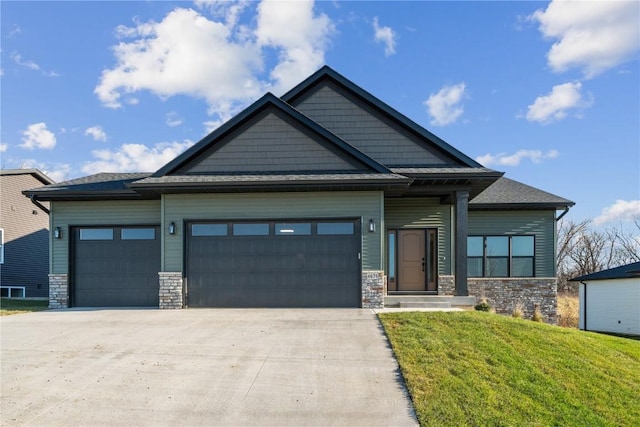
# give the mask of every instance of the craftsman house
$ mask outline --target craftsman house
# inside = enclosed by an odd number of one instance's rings
[[[152,173],[103,173],[26,191],[27,196],[52,203],[52,243],[50,285],[50,307],[85,306],[158,306],[162,308],[208,307],[380,307],[393,296],[460,296],[466,305],[483,296],[500,311],[510,312],[517,301],[530,313],[538,305],[551,323],[556,321],[555,247],[557,210],[567,210],[573,202],[507,178],[473,160],[328,67],[322,68],[280,98],[267,94],[159,170]]]

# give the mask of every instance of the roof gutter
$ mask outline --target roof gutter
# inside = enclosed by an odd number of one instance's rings
[[[50,214],[50,210],[43,205],[37,200],[37,196],[35,195],[30,195],[29,198],[34,205],[35,205],[48,215]]]

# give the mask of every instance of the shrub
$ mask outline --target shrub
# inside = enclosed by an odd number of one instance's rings
[[[522,302],[518,302],[514,307],[512,313],[512,317],[521,319],[524,315],[524,306]]]
[[[534,322],[544,322],[544,316],[541,311],[539,305],[536,304],[535,309],[533,314],[532,319]]]
[[[489,304],[486,299],[483,298],[479,303],[474,306],[475,311],[479,311],[490,312],[492,308]]]
[[[574,328],[578,328],[579,314],[579,297],[567,294],[562,294],[557,296],[558,325],[563,327]]]

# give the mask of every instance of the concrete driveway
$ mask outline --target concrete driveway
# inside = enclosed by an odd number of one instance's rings
[[[18,425],[102,425],[107,426],[158,425],[299,426],[311,425],[376,426],[417,426],[413,410],[388,343],[373,312],[365,309],[319,309],[297,310],[274,309],[222,310],[206,309],[172,310],[114,309],[80,310],[71,309],[0,317],[1,347],[1,393],[0,422],[1,426]]]

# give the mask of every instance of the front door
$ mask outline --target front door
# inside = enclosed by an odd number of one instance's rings
[[[437,292],[437,229],[401,229],[388,231],[388,291],[409,292]]]
[[[398,291],[425,291],[425,229],[415,229],[413,230],[398,230],[398,258],[399,274]]]

